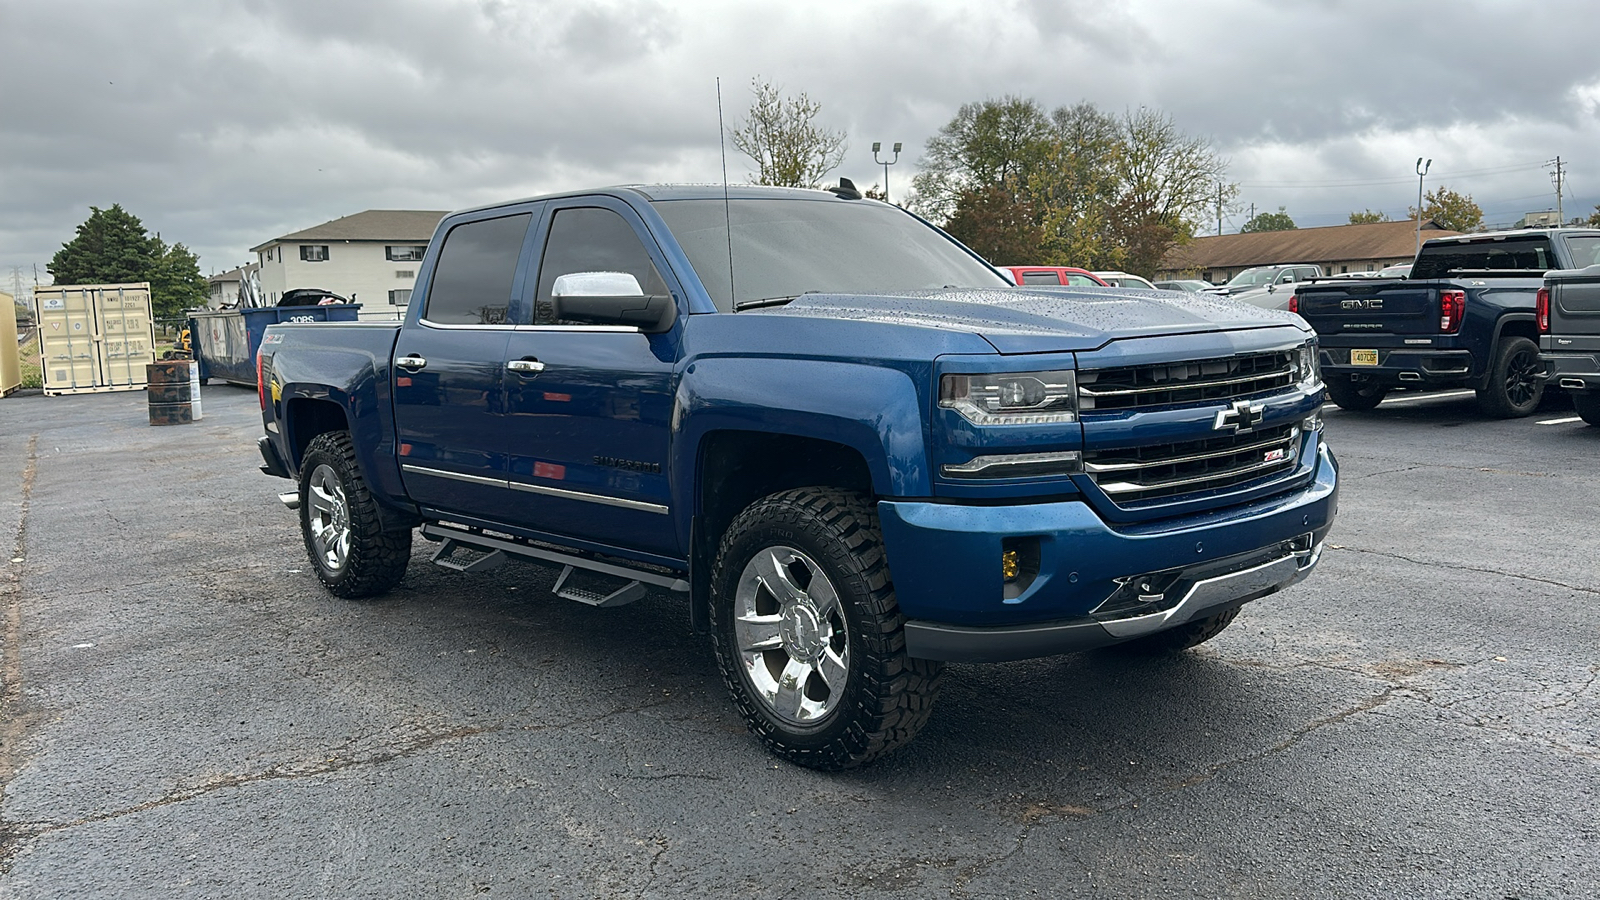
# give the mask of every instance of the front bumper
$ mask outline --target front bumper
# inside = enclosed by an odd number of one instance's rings
[[[920,658],[966,661],[1019,659],[1087,649],[1175,627],[1204,614],[1275,592],[1304,579],[1316,564],[1337,509],[1337,462],[1322,444],[1313,480],[1297,491],[1247,505],[1137,526],[1111,526],[1080,501],[1002,506],[986,506],[880,501],[879,514],[900,608],[906,617],[907,653]],[[1024,590],[1007,591],[1001,568],[1002,551],[1020,544],[1037,548],[1036,568]]]

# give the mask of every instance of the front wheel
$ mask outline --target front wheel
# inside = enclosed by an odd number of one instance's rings
[[[906,656],[903,628],[874,509],[861,495],[831,488],[804,488],[771,495],[754,503],[732,521],[722,541],[712,573],[712,631],[721,675],[748,726],[772,752],[792,762],[821,770],[842,770],[862,765],[908,743],[926,722],[939,686],[942,664]]]
[[[1477,392],[1477,401],[1482,414],[1496,418],[1516,418],[1529,416],[1538,406],[1545,390],[1537,344],[1525,337],[1511,337],[1502,340],[1497,346],[1491,363],[1488,384]]]
[[[1330,381],[1325,384],[1330,399],[1342,409],[1350,411],[1368,411],[1377,407],[1386,396],[1389,389],[1369,382]]]
[[[352,599],[382,594],[398,583],[406,570],[411,550],[412,530],[383,530],[375,503],[358,467],[349,432],[340,431],[321,434],[309,444],[301,468],[300,491],[300,517],[305,546],[316,574],[324,586],[336,596]]]

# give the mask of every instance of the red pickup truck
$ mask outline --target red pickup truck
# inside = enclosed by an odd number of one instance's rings
[[[1016,284],[1025,285],[1112,286],[1087,270],[1075,267],[1055,266],[1005,266],[1000,269],[1009,275]]]

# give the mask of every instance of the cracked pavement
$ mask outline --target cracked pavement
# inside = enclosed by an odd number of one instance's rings
[[[689,633],[684,601],[661,592],[623,609],[591,609],[549,596],[553,573],[519,563],[474,576],[428,565],[432,545],[418,539],[410,573],[389,598],[340,602],[316,585],[278,482],[257,473],[255,392],[215,384],[205,388],[201,423],[149,428],[142,393],[0,400],[0,897],[935,897],[1577,898],[1600,895],[1600,536],[1600,428],[1479,420],[1468,399],[1415,403],[1358,416],[1328,408],[1328,432],[1345,474],[1340,516],[1319,573],[1290,591],[1252,603],[1226,633],[1180,658],[1147,658],[1103,652],[999,665],[952,667],[929,726],[905,752],[861,771],[829,776],[776,762],[750,738],[724,695],[706,639]]]

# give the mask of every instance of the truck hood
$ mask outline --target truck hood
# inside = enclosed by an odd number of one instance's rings
[[[1178,292],[1107,288],[1019,289],[956,289],[876,295],[807,294],[772,312],[784,315],[859,320],[961,331],[980,335],[1002,354],[1080,351],[1094,350],[1118,339],[1292,326],[1310,332],[1302,319],[1290,312],[1257,308],[1221,298]]]

